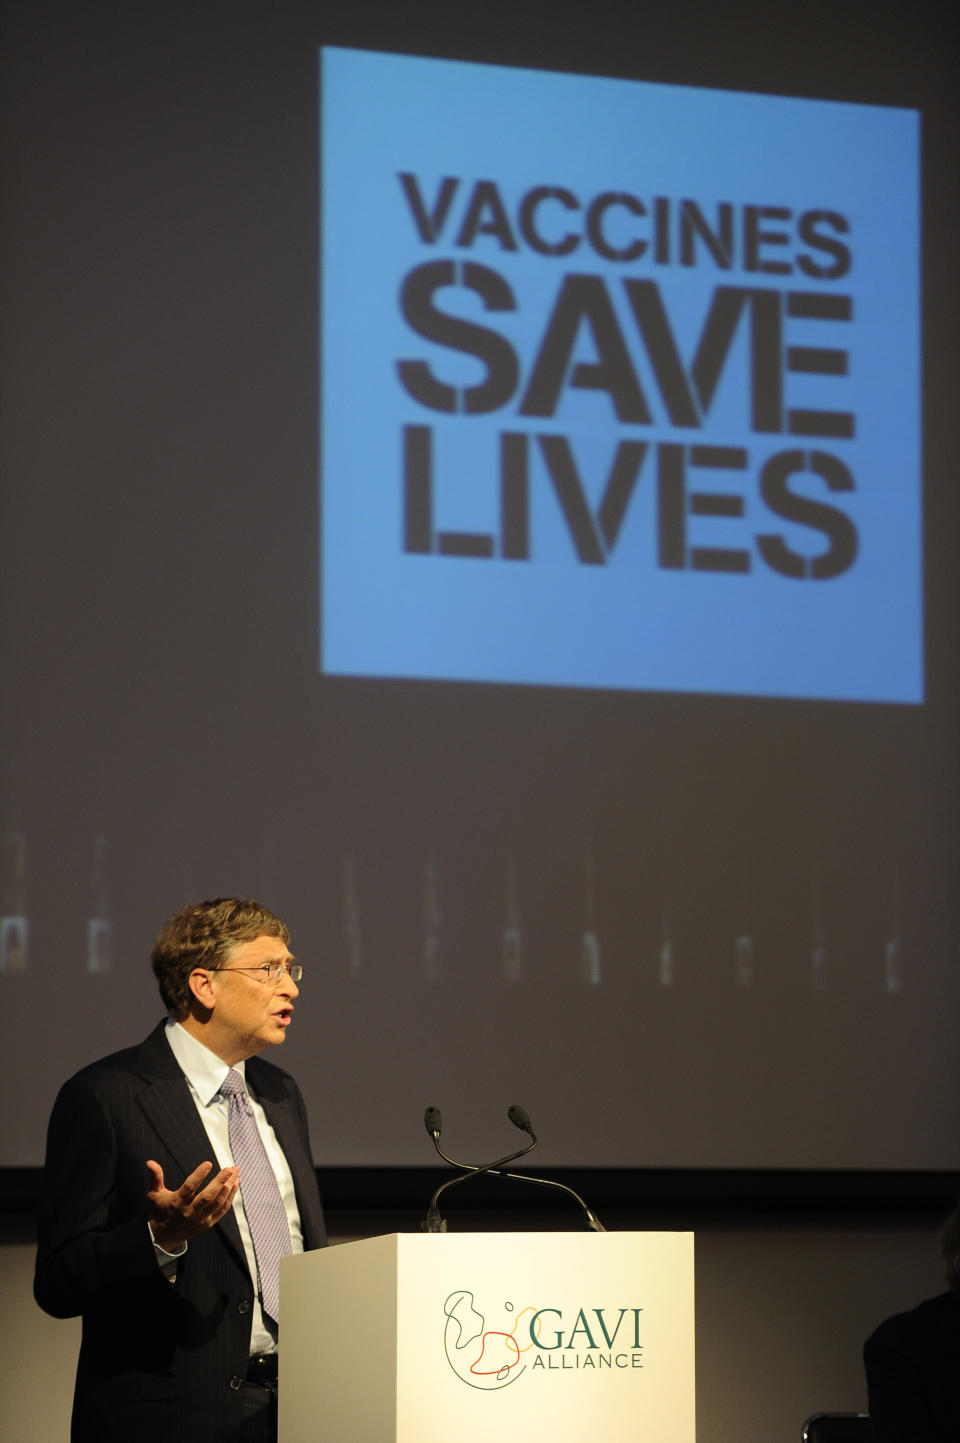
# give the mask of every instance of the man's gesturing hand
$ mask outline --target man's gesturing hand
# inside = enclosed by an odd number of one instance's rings
[[[204,1162],[191,1173],[177,1190],[173,1191],[165,1186],[162,1166],[150,1159],[146,1164],[150,1177],[147,1190],[148,1218],[154,1242],[166,1252],[175,1252],[192,1237],[214,1226],[226,1213],[231,1205],[238,1186],[238,1172],[235,1166],[226,1167],[212,1177],[212,1163]]]

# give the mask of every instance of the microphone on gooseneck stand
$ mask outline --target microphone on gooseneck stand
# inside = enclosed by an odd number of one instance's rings
[[[446,1232],[446,1222],[440,1215],[438,1205],[439,1198],[448,1189],[472,1177],[487,1173],[506,1175],[500,1171],[505,1165],[518,1159],[533,1149],[538,1143],[530,1128],[531,1141],[522,1148],[484,1165],[475,1165],[458,1162],[447,1155],[441,1147],[439,1138],[442,1127],[441,1115],[438,1108],[429,1107],[425,1110],[424,1125],[440,1157],[452,1166],[462,1170],[459,1175],[444,1182],[434,1191],[425,1219],[421,1225],[422,1230],[429,1232]],[[508,1114],[514,1122],[513,1112],[527,1117],[523,1109],[515,1106],[511,1108]]]
[[[555,1188],[566,1193],[574,1199],[581,1209],[587,1230],[598,1232],[606,1232],[597,1216],[574,1189],[565,1184],[527,1174],[504,1172],[502,1176],[515,1180],[524,1181],[538,1185]],[[512,1123],[521,1130],[527,1131],[536,1143],[536,1138],[529,1115],[519,1105],[513,1105],[508,1110],[508,1115]]]
[[[440,1216],[436,1204],[443,1191],[466,1178],[484,1173],[560,1190],[573,1198],[580,1207],[587,1230],[605,1232],[604,1227],[595,1213],[572,1187],[560,1182],[523,1173],[515,1173],[502,1170],[506,1164],[530,1151],[538,1143],[531,1121],[525,1109],[514,1103],[508,1110],[509,1120],[520,1130],[529,1133],[531,1142],[517,1153],[483,1166],[475,1166],[456,1161],[441,1149],[439,1138],[442,1129],[440,1111],[434,1107],[427,1107],[424,1119],[426,1129],[439,1155],[452,1166],[462,1169],[461,1175],[449,1180],[434,1193],[426,1220],[421,1225],[424,1231],[446,1231],[446,1223]]]
[[[439,1139],[442,1128],[442,1117],[439,1109],[434,1106],[429,1106],[425,1109],[424,1118],[424,1126],[442,1160],[449,1162],[440,1145]],[[441,1217],[433,1199],[431,1204],[428,1209],[427,1216],[421,1223],[421,1230],[429,1232],[445,1231],[445,1224]]]

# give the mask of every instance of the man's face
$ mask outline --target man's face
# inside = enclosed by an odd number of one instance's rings
[[[292,962],[292,954],[281,939],[267,935],[262,935],[251,941],[237,944],[229,954],[221,970],[211,975],[216,999],[210,1023],[209,1045],[225,1062],[233,1063],[256,1054],[265,1048],[283,1042],[292,1017],[293,1001],[298,995],[298,988],[285,968],[280,980],[272,983],[261,969],[266,964]]]

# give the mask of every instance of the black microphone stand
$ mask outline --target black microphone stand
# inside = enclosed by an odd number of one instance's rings
[[[439,1198],[446,1190],[472,1177],[487,1173],[502,1176],[510,1176],[502,1171],[503,1167],[526,1154],[538,1144],[531,1127],[524,1128],[514,1115],[522,1114],[529,1125],[529,1120],[521,1108],[514,1104],[509,1110],[508,1114],[515,1125],[530,1132],[531,1141],[521,1149],[484,1165],[465,1164],[454,1160],[443,1151],[439,1141],[442,1124],[439,1109],[430,1106],[425,1110],[424,1123],[438,1153],[445,1162],[462,1170],[459,1176],[447,1180],[436,1189],[431,1199],[426,1218],[421,1224],[422,1231],[431,1232],[447,1232],[446,1220],[440,1216],[438,1205]]]
[[[518,1152],[483,1166],[476,1166],[456,1161],[441,1148],[439,1138],[442,1127],[440,1110],[432,1106],[426,1109],[424,1119],[425,1127],[440,1157],[450,1165],[462,1170],[460,1176],[448,1180],[435,1191],[426,1218],[421,1226],[425,1232],[443,1232],[447,1230],[446,1221],[440,1217],[437,1205],[440,1196],[446,1189],[471,1177],[485,1173],[562,1191],[576,1201],[581,1210],[587,1230],[598,1232],[606,1231],[596,1214],[572,1187],[556,1181],[527,1174],[504,1171],[505,1165],[524,1155],[538,1144],[528,1113],[521,1107],[515,1104],[508,1109],[508,1116],[514,1125],[529,1134],[531,1142]]]

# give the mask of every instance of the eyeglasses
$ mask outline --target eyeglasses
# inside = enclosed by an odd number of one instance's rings
[[[298,963],[292,963],[272,962],[253,967],[225,967],[216,970],[228,972],[233,971],[243,971],[260,974],[259,980],[264,982],[279,983],[285,971],[293,982],[299,984],[303,976],[303,966]]]

